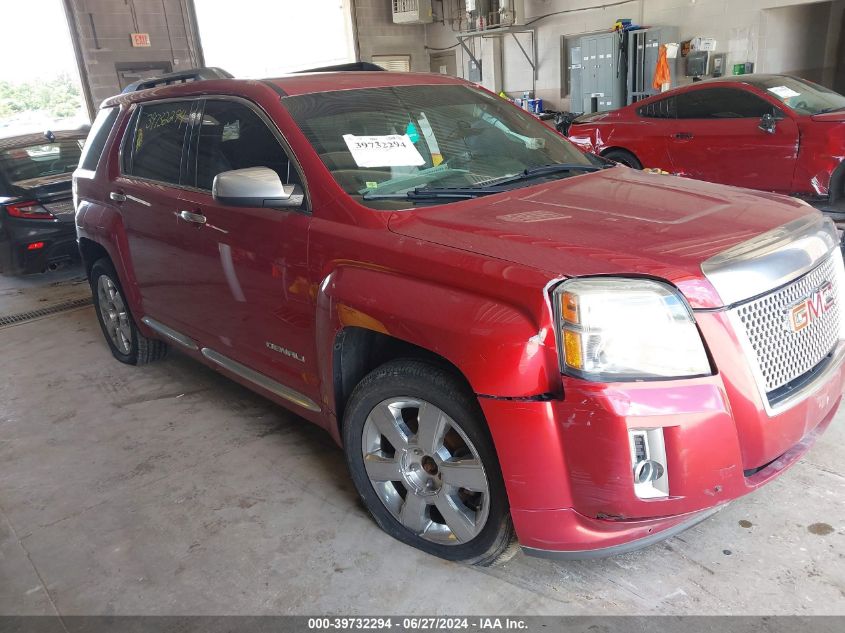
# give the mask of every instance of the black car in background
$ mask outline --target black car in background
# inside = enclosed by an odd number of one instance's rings
[[[0,139],[0,274],[25,274],[41,272],[55,268],[79,257],[76,240],[71,177],[79,162],[82,148],[88,129],[71,131],[17,136]]]

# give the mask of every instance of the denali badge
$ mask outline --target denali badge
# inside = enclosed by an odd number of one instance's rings
[[[269,341],[265,342],[267,348],[273,350],[300,362],[305,363],[305,358],[295,352],[288,349],[275,344]]]
[[[831,309],[835,303],[836,299],[833,290],[832,282],[827,281],[805,298],[785,310],[787,329],[793,332],[799,332]]]

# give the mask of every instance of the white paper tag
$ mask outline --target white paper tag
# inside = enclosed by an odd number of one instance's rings
[[[424,165],[425,161],[406,133],[402,135],[368,136],[357,136],[347,133],[343,138],[357,165],[364,168],[375,167],[407,167]]]
[[[781,98],[784,99],[800,96],[800,93],[795,91],[791,89],[786,86],[776,86],[768,89],[768,91],[771,92]]]

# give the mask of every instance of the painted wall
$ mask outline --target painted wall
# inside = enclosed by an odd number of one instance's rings
[[[425,48],[425,27],[421,25],[397,25],[392,22],[391,0],[354,0],[353,7],[354,25],[357,35],[360,61],[372,61],[372,55],[411,55],[411,71],[429,72],[429,54]]]
[[[190,15],[189,0],[65,0],[71,31],[83,61],[81,73],[87,96],[94,109],[106,98],[121,91],[116,64],[143,62],[170,62],[173,71],[202,66],[202,57]],[[132,48],[130,37],[132,32],[149,33],[151,46],[147,48]]]
[[[553,108],[568,109],[568,101],[561,91],[561,37],[610,29],[617,18],[629,18],[640,24],[679,26],[682,41],[699,35],[717,38],[717,52],[728,52],[728,64],[752,60],[759,72],[776,72],[797,70],[796,65],[820,65],[817,60],[824,58],[821,69],[808,68],[811,73],[818,73],[832,84],[835,72],[838,42],[845,2],[838,0],[815,8],[813,0],[634,0],[623,5],[602,9],[588,8],[609,3],[605,0],[525,0],[526,23],[539,16],[561,11],[570,11],[535,22],[538,40],[538,73],[535,93]],[[531,71],[515,43],[504,38],[502,49],[502,88],[511,95],[532,88]],[[454,30],[458,23],[447,18],[459,16],[463,0],[444,0],[445,24],[437,23],[425,27],[427,47],[442,48],[456,44]],[[475,41],[477,53],[491,58],[491,41]],[[458,47],[459,68],[466,69],[468,55]],[[783,14],[766,10],[780,7],[802,5]],[[799,47],[808,53],[803,57],[786,52]],[[521,35],[527,49],[530,37]],[[785,32],[783,24],[792,24]]]
[[[821,2],[815,5],[786,7],[764,10],[761,17],[761,35],[758,59],[761,69],[777,69],[781,72],[798,75],[816,82],[831,84],[835,73],[837,33],[829,30],[842,25],[842,3]]]

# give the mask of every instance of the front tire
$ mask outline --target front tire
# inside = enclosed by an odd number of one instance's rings
[[[130,310],[114,267],[108,259],[102,258],[93,264],[89,278],[96,314],[107,343],[114,357],[121,362],[132,365],[141,365],[163,358],[167,352],[167,345],[162,341],[144,336],[138,329]]]
[[[474,394],[448,371],[425,362],[414,360],[396,360],[379,367],[363,379],[353,392],[346,409],[343,432],[346,458],[354,484],[367,508],[383,530],[400,541],[445,559],[484,566],[503,561],[515,552],[513,528],[503,480],[490,434]]]

